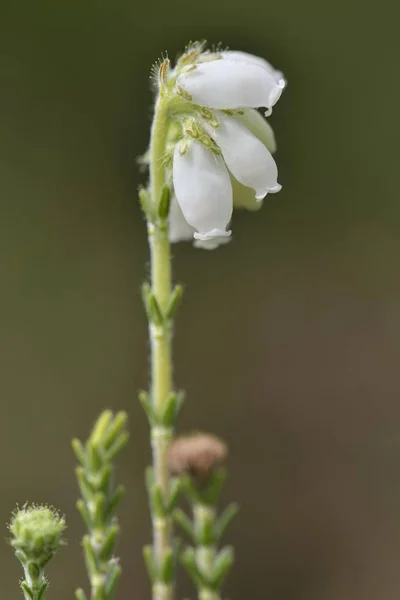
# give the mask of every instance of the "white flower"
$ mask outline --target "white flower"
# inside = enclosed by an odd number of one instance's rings
[[[195,228],[194,238],[204,241],[229,236],[231,232],[226,230],[231,219],[233,207],[233,198],[231,181],[223,159],[199,142],[186,140],[182,143],[176,143],[173,160],[173,185],[177,201],[184,217],[188,224]]]
[[[182,90],[190,98],[193,103],[213,109],[228,109],[265,107],[269,115],[274,105],[278,100],[285,86],[284,78],[277,79],[276,72],[265,66],[254,61],[254,57],[247,59],[227,58],[221,53],[220,58],[216,58],[202,62],[198,62],[177,76],[177,90]]]
[[[205,126],[207,131],[213,138],[222,151],[225,162],[233,176],[242,184],[254,188],[256,200],[261,200],[269,193],[279,192],[281,188],[277,181],[278,174],[276,164],[270,152],[262,142],[255,136],[237,119],[218,112],[216,115],[219,120],[219,126],[214,129],[210,126]]]
[[[211,249],[229,241],[231,232],[227,230],[231,220],[233,207],[258,211],[266,194],[280,191],[277,166],[272,154],[277,149],[272,128],[256,109],[260,107],[266,108],[269,115],[286,84],[282,74],[263,59],[243,52],[227,51],[219,53],[204,53],[193,48],[185,55],[171,75],[171,80],[179,99],[175,107],[181,138],[178,142],[174,141],[172,176],[174,195],[171,202],[169,235],[172,242],[193,239],[196,247]],[[177,109],[182,99],[182,117]]]

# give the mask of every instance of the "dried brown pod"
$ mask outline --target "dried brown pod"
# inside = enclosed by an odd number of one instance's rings
[[[189,474],[201,481],[205,481],[213,470],[223,462],[227,454],[227,445],[220,439],[213,435],[199,432],[188,435],[177,437],[170,445],[168,449],[168,466],[171,474],[176,475]]]

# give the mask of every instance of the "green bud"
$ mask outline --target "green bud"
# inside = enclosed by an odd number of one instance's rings
[[[13,515],[9,528],[12,535],[11,544],[16,551],[19,551],[19,557],[23,553],[27,561],[31,561],[41,568],[45,565],[60,548],[64,543],[62,536],[66,528],[66,524],[64,518],[54,509],[48,506],[30,505],[17,510]]]

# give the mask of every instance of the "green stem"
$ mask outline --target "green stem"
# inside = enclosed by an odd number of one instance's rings
[[[36,573],[34,569],[29,569],[28,566],[25,570],[25,580],[21,584],[25,600],[44,600],[45,594],[48,587],[48,583],[44,575],[43,570],[38,567]]]
[[[171,327],[165,318],[161,324],[149,323],[149,330],[151,345],[151,392],[154,414],[161,415],[172,389],[171,336]],[[151,286],[152,292],[163,314],[165,314],[171,295],[171,260],[167,221],[158,218],[148,219],[148,233],[151,256]],[[163,161],[166,150],[168,128],[167,103],[161,93],[156,104],[151,137],[150,189],[151,195],[151,207],[153,215],[157,213],[162,191],[165,184],[165,168]],[[167,448],[173,433],[169,427],[154,425],[151,431],[153,458],[154,482],[166,497],[169,485],[169,475],[167,461]],[[171,517],[167,514],[162,516],[153,514],[153,547],[155,559],[160,570],[167,552],[171,551]],[[153,587],[153,600],[169,600],[172,595],[171,585],[156,581]]]

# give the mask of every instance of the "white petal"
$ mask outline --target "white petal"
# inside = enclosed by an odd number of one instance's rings
[[[185,219],[178,203],[174,194],[173,196],[172,194],[171,201],[169,217],[169,239],[171,243],[174,243],[182,241],[192,240],[195,230]]]
[[[272,128],[266,119],[255,109],[247,109],[243,115],[238,116],[238,118],[268,149],[272,153],[276,153],[276,145],[275,136]]]
[[[245,52],[239,51],[232,51],[228,50],[220,53],[223,58],[236,61],[246,62],[251,64],[255,64],[262,67],[266,69],[273,74],[277,82],[281,80],[285,81],[283,73],[280,71],[275,69],[269,62],[262,58]]]
[[[215,140],[221,149],[226,163],[233,176],[243,185],[253,188],[256,193],[256,198],[260,200],[270,193],[278,192],[281,188],[277,181],[277,166],[271,154],[261,141],[256,137],[236,118],[224,116],[221,112],[217,114],[220,121],[220,126],[213,130],[209,125],[205,125],[208,132]]]
[[[181,74],[177,79],[177,84],[190,95],[194,103],[210,108],[218,109],[253,108],[263,107],[267,108],[269,114],[282,93],[284,83],[277,82],[272,74],[264,68],[247,62],[219,59],[197,64],[195,68]]]
[[[214,154],[208,149],[198,142],[192,141],[185,153],[181,154],[179,142],[175,147],[173,163],[173,181],[176,198],[187,222],[198,231],[194,235],[195,239],[207,240],[217,237],[225,237],[231,234],[225,230],[231,219],[233,207],[232,187],[229,175],[222,158]]]

